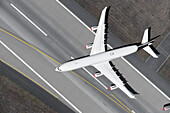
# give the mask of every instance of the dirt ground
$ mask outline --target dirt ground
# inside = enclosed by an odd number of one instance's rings
[[[102,10],[105,6],[111,6],[110,12],[109,15],[109,30],[116,35],[120,39],[128,44],[131,43],[140,42],[143,34],[143,32],[146,28],[151,27],[152,27],[152,32],[151,36],[153,37],[158,35],[161,34],[161,37],[154,44],[154,46],[157,46],[160,42],[167,34],[170,30],[170,0],[75,0],[79,3],[88,11],[98,19]],[[0,113],[56,113],[56,112],[28,92],[21,88],[16,84],[3,76],[0,75]],[[170,59],[168,59],[164,66],[160,69],[159,74],[170,83],[170,74],[169,76],[170,70]],[[149,55],[142,51],[141,50],[138,54],[142,59],[146,59]]]
[[[41,101],[25,90],[20,87],[12,81],[5,77],[1,75],[0,76],[0,113],[56,113],[55,111],[48,106],[46,105]]]
[[[153,27],[152,28],[151,38],[157,36],[157,35],[161,35],[161,36],[154,44],[154,46],[157,46],[160,42],[167,34],[170,30],[170,0],[75,0],[83,7],[95,17],[98,19],[102,10],[105,6],[111,6],[111,8],[109,14],[109,22],[108,20],[109,26],[109,30],[113,33],[119,38],[123,41],[128,44],[133,43],[140,42],[142,38],[144,30],[149,27]],[[147,59],[148,55],[148,54],[143,51],[136,52],[143,60]]]
[[[76,1],[97,19],[99,19],[102,9],[106,6],[111,6],[108,19],[109,31],[110,31],[124,42],[127,44],[133,43],[140,42],[142,38],[144,30],[149,27],[151,27],[151,38],[152,38],[158,35],[162,35],[152,44],[156,47],[170,31],[170,0],[74,0]],[[164,79],[170,83],[170,61],[168,58],[168,60],[163,66],[160,70],[159,73]],[[138,56],[145,61],[147,59],[149,55],[145,52],[141,50],[137,52]]]

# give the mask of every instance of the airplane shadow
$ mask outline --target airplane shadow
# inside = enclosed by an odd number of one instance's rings
[[[109,63],[111,66],[113,70],[121,80],[125,85],[124,86],[133,94],[140,94],[134,90],[127,82],[126,78],[123,77],[123,76],[115,66],[111,61]]]

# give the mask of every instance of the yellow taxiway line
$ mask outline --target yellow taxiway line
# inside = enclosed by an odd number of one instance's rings
[[[112,94],[111,94],[116,100],[122,104],[123,105],[121,105],[114,100],[109,96],[96,87],[92,84],[79,75],[72,71],[70,72],[72,73],[87,83],[97,90],[111,100],[123,109],[129,113],[132,113],[130,109],[127,107],[119,100]],[[0,31],[2,31],[7,34],[20,41],[30,47],[46,56],[60,65],[61,65],[61,63],[49,56],[38,49],[31,45],[19,38],[8,32],[1,28],[0,27]],[[58,99],[58,97],[45,88],[35,81],[28,76],[23,73],[22,72],[18,70],[14,67],[9,64],[1,59],[0,59],[1,61],[9,66],[18,72],[22,74],[33,82],[37,84],[39,86],[45,90],[49,93],[53,95],[54,97]]]
[[[119,100],[112,94],[110,95],[115,98],[118,102],[128,110],[129,110],[130,113],[132,113],[132,111]]]
[[[23,75],[30,80],[39,86],[52,95],[56,98],[58,99],[58,97],[44,87],[37,82],[35,81],[25,74],[11,65],[5,61],[1,59],[0,58],[0,62],[1,60],[2,62],[10,67],[15,70],[19,73]]]

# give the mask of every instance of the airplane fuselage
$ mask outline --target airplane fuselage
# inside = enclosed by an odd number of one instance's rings
[[[109,7],[105,7],[102,12],[100,18],[98,25],[99,26],[92,27],[91,30],[97,30],[95,34],[95,38],[93,44],[89,44],[85,46],[87,50],[88,49],[91,48],[91,51],[89,56],[78,58],[67,62],[63,64],[54,70],[61,72],[69,71],[81,68],[88,66],[92,66],[98,70],[99,72],[98,77],[102,75],[103,75],[111,81],[114,85],[115,86],[110,86],[109,89],[111,90],[115,88],[119,88],[126,94],[131,98],[135,99],[135,96],[131,93],[135,93],[130,91],[129,91],[125,85],[126,84],[118,74],[112,69],[112,65],[108,62],[110,61],[117,58],[129,55],[136,52],[139,49],[137,48],[142,48],[151,55],[155,58],[158,58],[157,53],[155,48],[154,50],[152,45],[151,45],[155,38],[151,40],[150,39],[151,28],[146,29],[144,32],[144,34],[141,43],[136,43],[132,45],[121,47],[107,51],[105,49],[107,38],[107,30],[108,26],[107,21],[108,20],[106,16],[107,16],[109,9]],[[97,77],[97,73],[95,73],[95,77]]]
[[[61,72],[73,70],[84,67],[92,65],[91,66],[95,65],[93,64],[103,63],[101,62],[112,61],[110,60],[115,59],[121,57],[126,56],[130,54],[134,53],[138,50],[138,46],[136,45],[132,45],[130,46],[124,47],[117,49],[112,50],[105,52],[93,55],[79,59],[76,59],[72,61],[67,62],[61,65],[58,69],[58,71],[62,71]]]

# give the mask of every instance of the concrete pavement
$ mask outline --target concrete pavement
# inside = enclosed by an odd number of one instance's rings
[[[170,41],[170,33],[168,33],[168,34],[165,38],[158,46],[156,49],[160,52],[159,58],[157,59],[153,59],[155,58],[150,57],[145,61],[148,66],[150,66],[150,68],[157,72],[158,72],[160,68],[161,68],[168,58],[170,54],[170,43],[169,45]]]
[[[61,63],[71,58],[69,56],[79,57],[88,54],[89,51],[84,51],[84,45],[90,42],[92,42],[94,35],[87,30],[89,29],[86,28],[73,17],[67,11],[63,10],[61,6],[56,7],[58,3],[43,1],[25,1],[20,3],[19,1],[14,2],[20,9],[30,17],[34,18],[30,18],[48,33],[48,37],[43,36],[39,31],[30,25],[24,18],[20,21],[26,24],[21,24],[22,26],[13,26],[16,24],[18,25],[20,22],[17,23],[17,19],[16,18],[22,18],[19,14],[14,18],[13,16],[7,15],[11,17],[11,21],[5,20],[15,30],[19,35],[30,43],[36,46],[52,57],[58,59]],[[149,104],[144,97],[138,101],[133,101],[126,97],[120,90],[116,90],[111,92],[105,90],[94,80],[84,72],[81,70],[77,70],[76,72],[81,74],[84,78],[92,83],[103,91],[109,95],[113,93],[115,95],[127,105],[131,109],[135,109],[136,112],[161,112],[162,106],[162,102],[164,102],[164,98],[161,103],[154,107],[151,102]],[[64,76],[69,78],[69,80],[73,82],[76,86],[89,96],[95,102],[104,110],[108,110],[114,112],[114,111],[119,112],[128,112],[118,108],[112,107],[117,105],[105,97],[100,95],[94,88],[89,88],[87,83],[82,83],[82,80],[79,80],[79,78],[69,75],[71,76]],[[84,104],[83,106],[80,100],[78,105],[83,111],[90,110],[94,110],[95,108],[90,107],[90,105],[96,105],[89,102],[87,102],[86,98],[84,98],[88,104],[90,103],[88,108],[86,104],[87,109],[84,109]],[[127,76],[128,81],[133,80],[133,77]],[[47,68],[51,70],[49,64],[42,69]],[[41,63],[46,64],[46,61],[40,59]],[[137,89],[141,87],[136,83],[135,83]],[[52,80],[47,75],[47,80]],[[133,74],[135,76],[141,76],[137,74],[138,73]],[[160,96],[157,92],[155,97]],[[38,59],[42,56],[36,55]],[[28,60],[32,64],[35,60],[32,61]],[[129,69],[130,75],[133,73]],[[74,99],[74,103],[79,100]],[[71,87],[68,91],[73,90]],[[21,51],[17,53],[23,54]],[[4,14],[9,14],[9,11]],[[141,83],[142,83],[146,80],[142,80]],[[34,19],[35,15],[38,17]],[[148,90],[150,90],[150,87],[153,88],[151,85]],[[37,64],[34,68],[38,67]],[[27,26],[27,28],[23,27],[23,26]],[[24,59],[27,59],[25,55]],[[121,62],[120,65],[124,65]],[[66,90],[62,90],[63,93]],[[161,106],[159,109],[157,106]],[[121,69],[122,67],[117,66]],[[95,72],[92,70],[93,74]],[[32,7],[31,9],[28,7]],[[25,9],[29,9],[28,11]],[[12,21],[12,20],[16,20],[16,21]],[[31,54],[32,56],[35,54]],[[46,71],[45,73],[50,71]],[[125,73],[127,72],[122,71]],[[129,83],[132,84],[132,82]],[[155,98],[152,99],[155,100]],[[43,6],[43,11],[42,9]],[[8,43],[10,42],[5,42]],[[142,97],[143,93],[141,96]],[[79,96],[81,95],[76,95]]]

